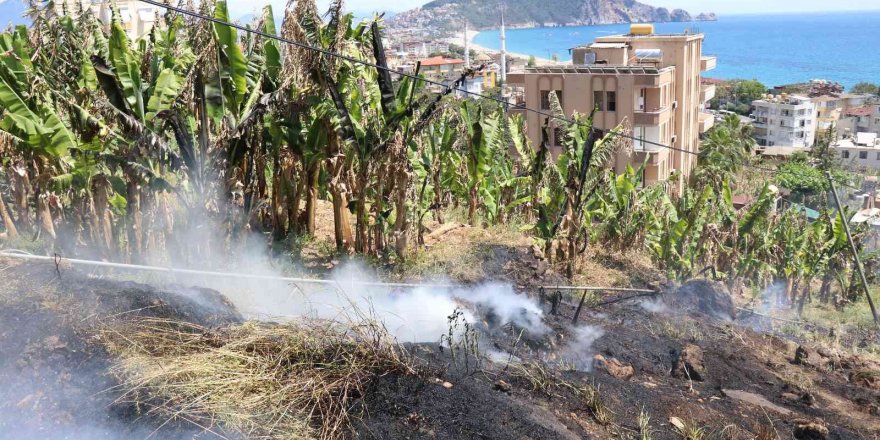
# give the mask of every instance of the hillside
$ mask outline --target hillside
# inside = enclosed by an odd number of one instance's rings
[[[670,10],[662,7],[655,7],[632,0],[582,0],[578,1],[564,0],[508,0],[506,4],[505,21],[510,27],[521,27],[604,24],[636,22],[656,22],[690,21],[694,18],[688,12],[681,9]],[[390,21],[392,26],[405,27],[424,27],[436,30],[461,28],[466,18],[472,28],[496,28],[500,22],[498,3],[475,0],[436,0],[419,8],[400,13]],[[705,18],[715,14],[700,14]]]

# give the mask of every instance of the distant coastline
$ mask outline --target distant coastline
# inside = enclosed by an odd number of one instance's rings
[[[448,40],[449,43],[454,44],[461,45],[464,40],[467,39],[470,48],[478,52],[483,52],[489,54],[495,54],[500,53],[500,49],[494,49],[483,46],[475,42],[475,38],[482,32],[474,30],[468,30],[466,34],[463,32],[459,33],[456,37]],[[507,55],[511,57],[524,59],[527,60],[533,56],[525,53],[507,51]],[[538,65],[552,65],[557,63],[548,58],[546,58],[535,56],[535,60]]]
[[[876,81],[876,72],[880,71],[880,58],[866,55],[880,53],[880,39],[864,37],[868,35],[880,35],[880,11],[861,11],[857,12],[771,14],[759,15],[748,14],[724,15],[720,21],[698,22],[655,23],[656,33],[680,33],[688,30],[706,35],[702,53],[717,56],[718,68],[703,74],[707,77],[722,79],[756,79],[769,86],[806,82],[817,78],[839,82],[848,88],[862,81]],[[531,55],[548,60],[555,54],[561,62],[571,61],[570,48],[589,43],[600,37],[628,32],[630,24],[565,27],[543,27],[507,30],[507,49],[524,57]],[[498,29],[482,31],[473,35],[471,46],[497,52],[499,47]],[[816,29],[837,29],[841,32],[815,32]],[[858,32],[849,32],[845,29],[858,29]]]

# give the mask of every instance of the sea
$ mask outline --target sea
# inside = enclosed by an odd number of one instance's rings
[[[655,25],[655,33],[702,32],[705,36],[703,54],[717,56],[717,69],[703,73],[707,77],[723,79],[757,79],[769,87],[817,79],[833,80],[849,87],[863,81],[880,83],[880,11],[848,12],[720,16],[717,22],[660,23]],[[598,37],[629,32],[629,24],[520,29],[507,29],[507,51],[550,59],[555,55],[561,61],[571,61],[570,48],[589,43]],[[476,44],[490,49],[499,50],[499,30],[482,31],[473,39]]]

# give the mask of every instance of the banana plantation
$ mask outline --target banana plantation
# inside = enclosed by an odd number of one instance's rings
[[[0,213],[6,242],[42,242],[46,252],[68,256],[91,252],[102,259],[137,263],[162,252],[200,228],[219,227],[223,238],[185,247],[192,254],[232,251],[234,244],[255,236],[277,244],[316,233],[319,201],[330,201],[337,252],[400,261],[421,244],[429,221],[442,223],[452,209],[461,209],[473,226],[511,224],[532,235],[550,260],[572,274],[577,260],[594,247],[645,253],[673,279],[713,276],[741,289],[784,285],[778,300],[797,308],[812,298],[839,303],[854,299],[858,291],[841,217],[828,210],[811,223],[797,210],[777,211],[778,192],[769,177],[748,208],[734,209],[735,176],[752,158],[752,139],[735,118],[718,125],[705,140],[699,167],[683,196],[671,199],[668,187],[641,185],[641,170],[630,167],[618,175],[607,167],[614,156],[632,151],[624,125],[608,132],[592,128],[591,115],[573,115],[575,123],[551,121],[544,130],[565,129],[564,149],[552,153],[547,145],[531,145],[522,120],[497,104],[430,92],[425,81],[399,77],[375,66],[385,66],[381,17],[357,23],[336,0],[325,15],[312,1],[299,1],[285,11],[278,30],[274,11],[268,7],[250,28],[304,45],[287,44],[220,24],[168,12],[147,37],[131,40],[116,17],[107,27],[85,10],[56,15],[51,6],[32,10],[33,25],[0,33]],[[204,1],[184,7],[229,22],[225,1]],[[557,99],[550,97],[556,115],[565,118]],[[859,244],[866,233],[855,231]]]

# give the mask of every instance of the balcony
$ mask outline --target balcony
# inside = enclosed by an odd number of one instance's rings
[[[657,109],[645,110],[636,109],[634,113],[634,124],[645,126],[658,126],[663,123],[668,122],[671,116],[671,105]]]
[[[716,95],[716,85],[712,84],[702,84],[701,87],[701,102],[706,103],[713,99]]]
[[[702,111],[699,115],[699,129],[700,133],[704,133],[713,127],[715,123],[715,119],[713,115]]]
[[[717,57],[713,56],[701,56],[701,71],[706,72],[715,69],[717,66]]]

